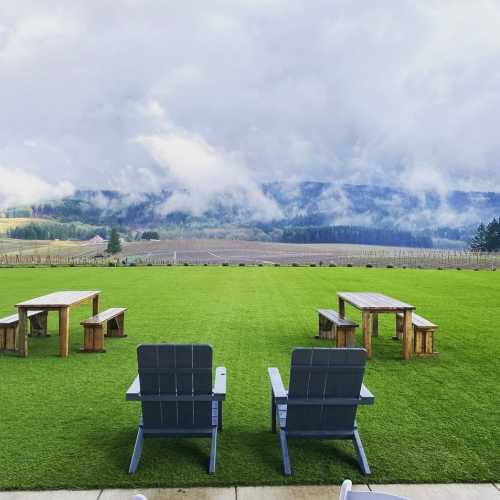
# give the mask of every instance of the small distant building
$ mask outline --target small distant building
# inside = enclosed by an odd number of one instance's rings
[[[101,237],[99,235],[95,235],[95,236],[88,240],[83,242],[82,245],[92,245],[101,244],[105,242],[105,240]]]

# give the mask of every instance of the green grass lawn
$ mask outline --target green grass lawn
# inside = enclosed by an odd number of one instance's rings
[[[290,450],[295,475],[286,480],[281,474],[281,458],[278,437],[270,433],[270,391],[266,367],[278,366],[287,382],[291,349],[296,346],[329,346],[328,342],[315,340],[318,307],[336,307],[336,291],[377,291],[416,305],[418,312],[441,326],[435,339],[439,358],[403,361],[400,355],[401,344],[392,340],[394,316],[381,315],[379,337],[373,339],[373,360],[368,363],[364,382],[376,396],[375,406],[361,408],[358,413],[359,429],[372,470],[371,482],[406,482],[499,481],[500,473],[500,272],[335,268],[172,267],[168,268],[114,268],[0,269],[0,315],[12,312],[14,303],[56,290],[102,289],[101,307],[128,306],[126,321],[127,339],[106,339],[106,354],[78,354],[84,338],[79,322],[90,314],[89,304],[72,310],[70,357],[58,358],[58,336],[29,339],[29,358],[0,355],[0,489],[24,489],[306,483],[338,483],[344,478],[362,481],[351,442],[291,441]],[[127,473],[141,405],[124,401],[125,392],[136,373],[136,346],[142,342],[209,343],[214,347],[215,363],[228,368],[228,396],[224,410],[224,431],[219,438],[217,475],[207,475],[208,439],[167,440],[146,440],[138,473],[132,480]],[[359,320],[359,312],[348,306],[347,315]],[[55,316],[49,321],[52,334],[58,328]]]

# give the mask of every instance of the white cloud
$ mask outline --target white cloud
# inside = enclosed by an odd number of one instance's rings
[[[136,140],[145,147],[164,172],[164,183],[178,191],[166,201],[161,210],[165,214],[181,211],[189,212],[196,216],[200,216],[216,202],[228,205],[242,205],[248,209],[250,217],[259,220],[269,220],[280,217],[280,212],[275,202],[266,197],[247,169],[236,156],[214,148],[201,138],[180,130],[176,130],[159,135],[141,136]]]
[[[10,168],[0,165],[0,209],[5,209],[14,206],[18,206],[27,205],[49,199],[57,199],[72,194],[74,190],[73,186],[69,182],[63,181],[56,184],[52,185],[35,176],[17,169]]]
[[[0,3],[0,165],[20,165],[50,186],[64,180],[79,188],[147,190],[172,182],[184,187],[171,202],[198,212],[220,194],[244,197],[253,211],[260,203],[265,214],[274,211],[256,186],[262,181],[301,179],[398,186],[415,190],[437,186],[440,193],[449,189],[500,190],[500,72],[500,4],[494,0],[470,2],[365,2],[362,9],[355,3],[338,0],[289,0],[198,2],[194,0],[173,2],[114,0],[8,0]]]

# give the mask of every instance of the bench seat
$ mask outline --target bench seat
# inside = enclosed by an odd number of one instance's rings
[[[17,329],[19,322],[19,314],[17,313],[1,318],[0,319],[0,350],[11,351],[16,351],[16,343]],[[37,310],[27,311],[27,316],[30,323],[30,336],[47,336],[47,311]]]
[[[337,348],[354,347],[355,341],[355,330],[358,325],[357,323],[347,318],[341,318],[337,311],[330,309],[318,309],[319,330],[317,338],[331,340],[335,340]]]
[[[0,318],[0,327],[14,326],[14,327],[18,325],[19,319],[19,315],[16,313],[9,316],[3,317],[5,318]],[[27,315],[29,319],[38,315],[43,314],[44,311],[38,310],[34,310],[36,311],[28,311]]]
[[[128,308],[109,308],[81,322],[84,328],[84,343],[83,352],[105,352],[104,345],[104,337],[126,337],[124,330],[124,315]]]
[[[124,313],[128,309],[124,308],[110,308],[93,316],[81,322],[82,325],[91,325],[95,326],[97,325],[101,325],[110,320]]]
[[[338,312],[334,310],[330,309],[318,309],[318,313],[326,318],[330,321],[338,326],[355,327],[360,326],[353,321],[346,318],[341,318]]]
[[[412,314],[413,336],[413,348],[415,356],[432,356],[437,354],[434,349],[434,333],[438,328],[438,326],[425,318],[415,313]],[[396,316],[396,339],[401,339],[403,334],[403,325],[404,317],[402,313],[398,313]]]

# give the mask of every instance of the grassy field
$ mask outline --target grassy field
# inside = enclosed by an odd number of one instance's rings
[[[0,217],[0,235],[5,234],[8,230],[17,227],[21,227],[33,223],[41,224],[48,223],[53,221],[49,219],[43,219],[24,217]]]
[[[328,342],[315,340],[317,307],[335,307],[338,290],[382,292],[416,305],[419,312],[440,325],[436,343],[440,356],[434,359],[415,359],[405,363],[400,356],[400,344],[391,340],[394,318],[381,316],[381,335],[374,339],[374,358],[366,368],[365,383],[376,396],[375,406],[361,408],[358,415],[360,431],[372,470],[371,482],[405,482],[500,481],[500,364],[500,272],[333,268],[167,267],[163,268],[108,268],[0,269],[0,314],[11,312],[15,302],[56,290],[73,289],[102,289],[101,307],[127,306],[127,339],[108,339],[106,354],[87,355],[76,353],[83,340],[79,321],[89,315],[90,306],[75,308],[71,317],[71,351],[68,359],[56,357],[58,337],[29,339],[29,358],[0,355],[0,489],[20,489],[306,483],[338,483],[344,478],[361,481],[351,443],[291,441],[290,451],[295,474],[290,480],[281,476],[281,455],[277,436],[270,433],[269,386],[266,367],[278,366],[287,380],[291,349],[296,346],[326,346]],[[135,347],[141,342],[207,342],[214,346],[215,362],[228,368],[228,397],[224,411],[225,427],[219,441],[217,475],[207,476],[208,440],[147,440],[138,472],[133,480],[127,473],[140,409],[137,403],[125,402],[124,393],[136,373]],[[359,319],[357,311],[348,307],[347,315]],[[49,325],[54,333],[57,324],[53,317]]]

